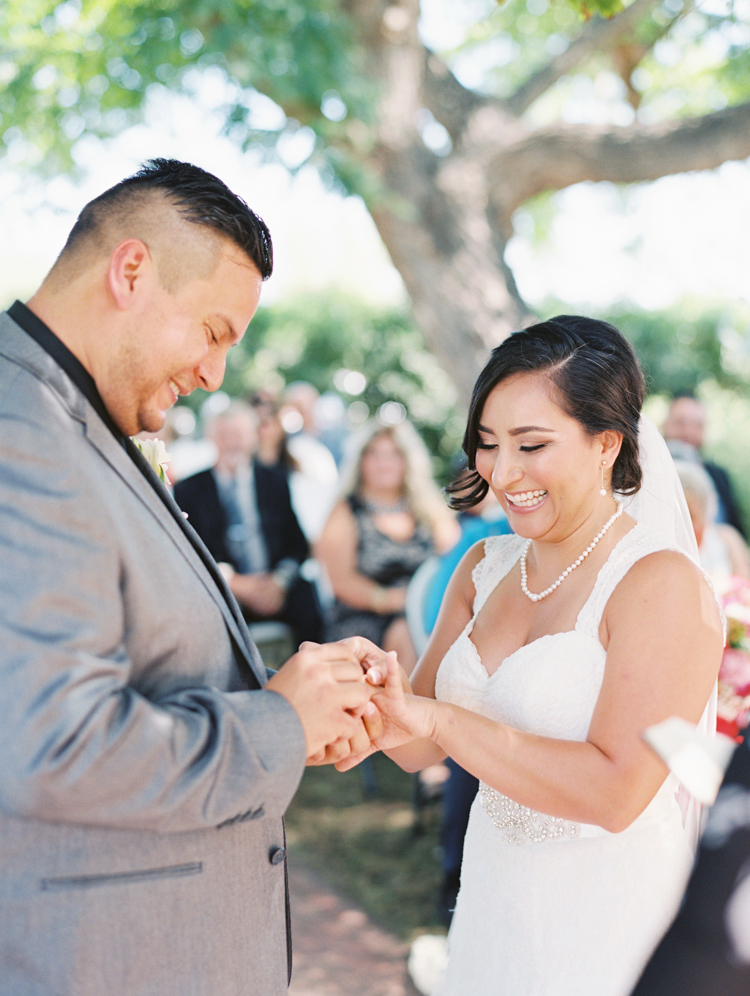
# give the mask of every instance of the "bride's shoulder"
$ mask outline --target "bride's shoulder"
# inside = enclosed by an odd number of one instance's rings
[[[666,546],[644,529],[643,536],[633,538],[638,540],[638,553],[613,592],[609,608],[616,613],[620,611],[657,612],[675,612],[683,619],[695,613],[704,619],[716,616],[717,626],[721,623],[715,595],[710,583],[701,569],[687,554],[678,549]]]
[[[688,555],[678,547],[669,545],[654,531],[640,523],[636,523],[616,545],[609,559],[608,569],[624,578],[628,576],[637,577],[643,572],[650,576],[676,570],[688,576],[697,574],[702,575],[702,571]]]
[[[697,587],[708,583],[700,567],[683,552],[676,549],[660,547],[645,553],[635,561],[623,580],[632,585],[642,585],[646,583],[656,585],[686,584]]]

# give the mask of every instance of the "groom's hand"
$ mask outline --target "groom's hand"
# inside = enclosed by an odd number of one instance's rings
[[[362,720],[365,734],[369,742],[365,744],[364,739],[352,745],[350,752],[334,762],[337,769],[343,772],[355,766],[371,754],[379,750],[400,746],[413,738],[399,725],[393,723],[389,710],[382,707],[389,685],[393,694],[403,702],[404,695],[411,695],[411,688],[407,675],[399,663],[395,652],[384,654],[381,659],[373,662],[366,675],[367,681],[372,684],[374,696],[363,714]]]
[[[356,656],[365,674],[372,669],[378,670],[380,677],[374,683],[379,683],[385,680],[387,653],[366,638],[359,636],[355,636],[339,640],[337,645],[341,645]]]
[[[328,747],[331,754],[344,751],[344,744],[352,740],[359,749],[364,737],[362,717],[374,691],[373,685],[365,680],[365,670],[361,660],[378,648],[364,640],[368,647],[356,644],[352,647],[345,643],[323,644],[303,643],[300,648],[268,682],[264,688],[284,696],[296,711],[302,725],[306,742],[308,762],[325,754]]]
[[[338,770],[347,770],[352,767],[377,750],[372,744],[371,740],[373,727],[372,722],[380,723],[379,711],[372,704],[368,702],[355,734],[350,739],[340,739],[330,744],[313,756],[307,758],[307,765],[316,765],[335,764]]]

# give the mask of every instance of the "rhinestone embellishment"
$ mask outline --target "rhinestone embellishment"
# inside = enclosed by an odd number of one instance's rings
[[[515,802],[484,783],[480,782],[479,789],[483,806],[488,816],[509,843],[522,844],[530,841],[538,843],[557,838],[580,836],[581,828],[579,823],[550,816],[530,809]]]

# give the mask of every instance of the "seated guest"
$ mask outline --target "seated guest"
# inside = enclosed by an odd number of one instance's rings
[[[716,522],[732,525],[745,539],[745,529],[729,475],[723,467],[704,459],[702,452],[705,437],[706,421],[706,410],[702,403],[691,395],[683,394],[675,397],[671,403],[661,431],[668,444],[677,441],[691,446],[715,485],[718,501]]]
[[[429,456],[423,442],[410,424],[404,421],[397,426],[369,425],[363,432],[342,476],[341,499],[332,511],[315,548],[318,559],[324,564],[334,595],[326,638],[336,640],[357,634],[366,637],[385,650],[395,650],[407,674],[417,662],[404,614],[407,583],[423,561],[433,553],[446,551],[459,539],[460,530],[432,478]]]
[[[286,471],[281,466],[267,466],[256,460],[257,428],[255,415],[249,406],[235,403],[210,421],[206,432],[218,452],[215,466],[176,483],[174,494],[177,502],[216,560],[224,566],[228,582],[248,621],[275,619],[288,623],[298,644],[306,640],[322,642],[322,620],[314,585],[300,576],[300,567],[309,555],[309,548],[292,508]]]
[[[291,454],[288,444],[288,436],[281,420],[279,403],[268,392],[257,392],[250,400],[256,419],[258,444],[255,457],[256,461],[268,466],[281,466],[288,475],[299,470],[299,463]]]
[[[284,391],[283,400],[285,408],[284,421],[291,433],[290,448],[305,472],[324,483],[335,487],[338,480],[338,466],[341,462],[345,433],[322,426],[319,419],[320,395],[316,387],[306,381],[296,381],[287,385]]]
[[[251,401],[258,419],[258,435],[259,443],[256,459],[266,465],[277,465],[283,468],[288,478],[293,509],[308,542],[312,543],[318,538],[329,514],[335,498],[335,479],[326,483],[305,470],[299,460],[292,452],[292,444],[295,438],[288,435],[283,423],[279,404],[271,395],[258,392]]]
[[[676,459],[675,464],[685,495],[699,550],[701,566],[716,581],[732,576],[750,578],[750,555],[742,535],[730,525],[716,521],[718,501],[713,482],[699,462]]]

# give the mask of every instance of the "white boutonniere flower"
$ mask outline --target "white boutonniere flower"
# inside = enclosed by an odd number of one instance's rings
[[[162,439],[155,439],[147,438],[141,439],[133,436],[133,441],[157,475],[164,484],[168,483],[166,470],[171,458]]]

